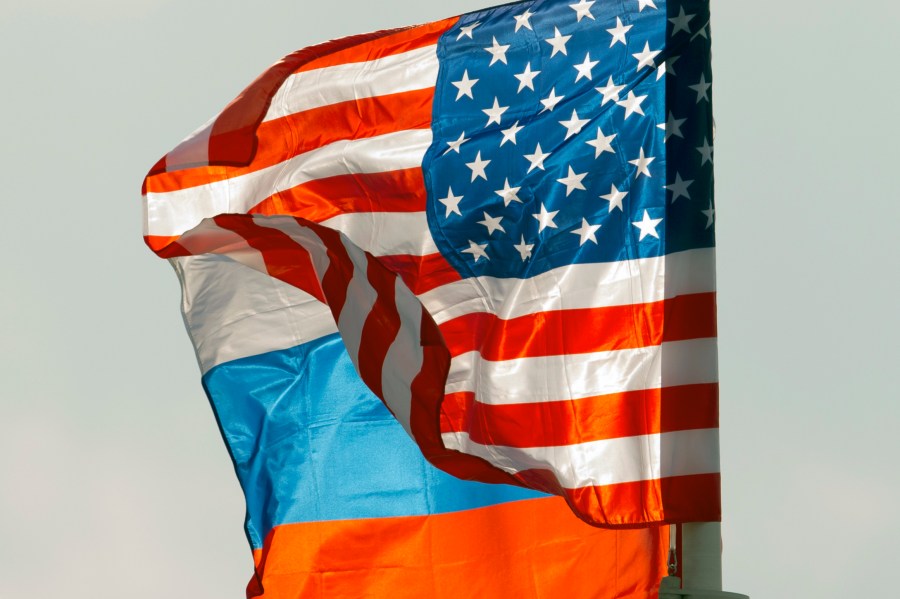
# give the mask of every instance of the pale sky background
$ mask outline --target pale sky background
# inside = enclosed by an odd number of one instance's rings
[[[179,289],[171,268],[142,245],[139,195],[143,175],[158,158],[219,110],[270,63],[298,48],[339,36],[428,21],[486,6],[483,0],[205,1],[197,0],[0,0],[0,177],[5,215],[0,222],[0,541],[0,598],[242,598],[252,563],[242,529],[244,500],[200,384],[198,370],[179,312]],[[757,599],[875,597],[895,592],[900,528],[900,395],[895,378],[900,369],[897,247],[900,204],[897,176],[900,84],[896,72],[900,7],[895,1],[713,0],[723,492],[725,588]]]

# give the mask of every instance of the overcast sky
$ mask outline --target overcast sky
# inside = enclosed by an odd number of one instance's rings
[[[347,0],[343,2],[154,0],[35,0],[0,4],[2,219],[0,223],[0,350],[0,597],[82,598],[241,597],[252,566],[242,529],[243,504],[236,478],[199,382],[199,373],[179,312],[179,289],[171,268],[142,245],[139,197],[143,175],[158,158],[220,109],[270,63],[298,48],[334,37],[441,18],[485,6],[474,0]],[[894,378],[900,366],[897,256],[900,193],[896,172],[900,86],[895,74],[900,6],[893,1],[713,0],[722,450],[726,589],[750,594],[754,599],[876,597],[897,587],[894,575],[900,531],[900,396]]]

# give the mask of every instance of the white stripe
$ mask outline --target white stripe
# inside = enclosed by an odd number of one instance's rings
[[[170,260],[181,281],[183,293],[182,309],[186,326],[193,342],[202,374],[219,364],[247,357],[290,348],[338,332],[333,317],[328,307],[310,295],[286,283],[233,261],[226,256],[208,255],[185,257]]]
[[[443,433],[442,437],[445,447],[483,458],[511,474],[532,469],[551,469],[562,486],[567,489],[653,480],[669,477],[716,473],[720,471],[718,429],[700,429],[602,440],[566,446],[531,448],[516,448],[501,446],[488,446],[472,442],[466,433]]]
[[[439,65],[435,45],[365,62],[350,63],[297,73],[287,78],[273,98],[270,108],[264,120],[268,121],[306,110],[342,102],[435,87],[437,79]]]
[[[338,141],[295,157],[285,162],[237,177],[185,189],[161,193],[149,193],[144,197],[145,211],[145,234],[159,236],[177,236],[194,227],[204,218],[226,213],[245,213],[271,195],[317,179],[340,175],[384,172],[419,167],[432,139],[430,129],[417,129],[392,133],[365,139]]]
[[[347,213],[322,221],[322,225],[342,232],[357,245],[375,256],[396,255],[403,254],[421,256],[437,253],[438,249],[431,236],[425,212],[368,212],[364,213]]]
[[[582,354],[522,358],[496,362],[485,360],[475,351],[452,358],[445,393],[474,392],[478,401],[494,405],[543,402],[577,399],[598,395],[659,388],[669,386],[717,382],[717,340],[712,338],[664,343],[660,346]]]
[[[468,278],[448,284],[420,295],[420,299],[437,323],[441,324],[459,316],[475,312],[491,313],[505,319],[554,310],[607,307],[659,301],[681,295],[715,291],[715,250],[710,248],[685,251],[661,257],[597,264],[577,264],[558,268],[527,279],[484,277]]]
[[[355,367],[359,372],[359,354],[361,343],[361,337],[365,323],[377,299],[377,292],[368,280],[367,271],[368,267],[366,255],[356,246],[342,238],[344,246],[354,267],[353,274],[347,288],[346,299],[338,319],[338,327],[349,355]]]
[[[422,305],[398,277],[395,286],[395,303],[402,324],[394,341],[389,348],[384,360],[382,371],[382,389],[385,400],[394,415],[411,437],[413,436],[410,423],[411,401],[412,396],[411,387],[413,381],[420,372],[424,358],[421,342],[421,327]]]
[[[179,244],[193,255],[197,256],[212,252],[220,255],[225,254],[227,249],[227,257],[235,262],[245,265],[267,275],[267,269],[264,258],[258,250],[248,245],[246,239],[237,233],[220,227],[211,218],[203,221],[188,234],[179,239]]]
[[[309,253],[313,265],[314,273],[320,284],[330,265],[330,260],[327,247],[318,234],[308,227],[302,226],[291,216],[283,215],[270,216],[257,214],[252,217],[254,224],[263,227],[274,229],[286,234],[295,242]],[[263,273],[268,271],[264,268]]]

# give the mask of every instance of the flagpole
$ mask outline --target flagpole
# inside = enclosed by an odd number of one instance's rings
[[[749,599],[747,595],[722,591],[721,524],[717,522],[681,524],[681,566],[682,578],[667,576],[661,580],[659,599]]]

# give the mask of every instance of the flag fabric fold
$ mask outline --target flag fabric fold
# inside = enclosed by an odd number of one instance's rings
[[[564,500],[583,521],[606,528],[649,527],[620,543],[659,544],[662,523],[719,520],[719,490],[713,181],[708,0],[604,2],[541,0],[510,4],[421,26],[356,36],[297,51],[267,70],[221,113],[159,161],[144,180],[145,240],[158,255],[171,260],[182,282],[185,320],[203,372],[203,380],[248,500],[247,530],[260,566],[273,573],[272,543],[284,543],[301,563],[315,563],[286,531],[324,538],[323,523],[388,518],[433,518],[482,510],[512,510]],[[394,436],[403,430],[432,465],[467,482],[433,471]],[[661,561],[656,553],[641,571],[659,573]]]

